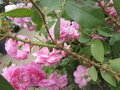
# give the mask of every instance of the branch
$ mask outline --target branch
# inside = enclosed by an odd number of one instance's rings
[[[45,47],[58,48],[56,45],[52,45],[48,44],[39,43],[32,41],[22,39],[12,35],[7,36],[10,38],[12,38],[19,41],[31,44],[32,45],[42,46]]]
[[[16,36],[10,35],[8,37],[12,38],[19,41],[27,43],[34,45],[42,46],[45,47],[49,47],[59,49],[64,51],[73,56],[78,58],[79,61],[80,58],[89,63],[95,66],[108,72],[110,72],[114,74],[115,75],[117,75],[117,73],[110,69],[108,69],[104,67],[99,64],[92,61],[80,55],[79,55],[76,53],[70,50],[66,49],[61,46],[61,48],[59,45],[59,47],[55,45],[46,44],[33,42],[34,41],[23,40],[25,39],[17,38]]]
[[[36,3],[35,5],[35,2],[33,0],[29,0],[38,11],[41,16],[42,17],[45,28],[46,29],[49,36],[53,42],[55,42],[50,34],[49,30],[46,23],[45,16],[41,9],[41,8],[38,7]]]

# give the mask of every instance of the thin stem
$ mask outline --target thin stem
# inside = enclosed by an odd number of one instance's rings
[[[33,41],[25,40],[12,35],[7,36],[9,37],[19,41],[27,43],[34,45],[42,46],[46,47],[57,48],[57,46],[55,45],[45,44],[41,43],[37,43]]]
[[[35,5],[35,2],[33,0],[29,0],[38,11],[40,14],[43,20],[43,21],[45,28],[46,29],[49,36],[53,42],[55,42],[50,34],[49,30],[46,23],[45,16],[41,9],[41,8],[38,7],[36,3]]]

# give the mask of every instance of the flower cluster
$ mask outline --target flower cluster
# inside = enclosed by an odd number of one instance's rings
[[[47,47],[44,47],[32,55],[37,56],[37,58],[35,60],[36,63],[42,64],[46,66],[50,66],[55,64],[59,62],[62,58],[66,56],[66,53],[65,52],[60,50],[56,50],[54,47],[51,53]]]
[[[26,43],[12,39],[13,38],[9,38],[6,42],[5,44],[5,48],[8,54],[10,55],[17,60],[22,60],[27,59],[30,49],[30,45],[27,43]],[[18,35],[17,37],[25,40],[29,40],[27,36]]]
[[[67,20],[61,19],[60,20],[60,41],[58,42],[68,42],[75,39],[78,39],[80,35],[78,31],[80,28],[79,23],[78,25],[75,21],[71,21],[73,22]],[[54,36],[54,29],[56,24],[55,24],[50,28],[49,32],[50,30],[50,35],[51,35],[53,39],[55,39]]]
[[[10,82],[15,89],[16,90],[30,90],[28,89],[32,86],[38,86],[38,84],[41,80],[46,78],[46,74],[45,73],[41,68],[42,67],[34,63],[30,63],[32,64],[24,64],[20,66],[16,66],[13,64],[9,67],[8,68],[4,68],[3,71],[2,75]]]
[[[80,85],[78,86],[81,88],[87,85],[87,81],[88,83],[91,79],[89,75],[88,69],[85,67],[81,65],[80,65],[76,68],[78,69],[74,72],[75,82]]]
[[[19,17],[12,18],[14,17],[6,17],[9,19],[13,20],[13,22],[17,25],[26,29],[30,31],[32,31],[36,29],[36,26],[34,22],[33,22],[31,17],[17,18]],[[11,10],[19,8],[31,8],[32,6],[31,2],[30,4],[29,2],[26,6],[24,3],[21,3],[16,5],[12,4],[14,5],[9,5],[5,6],[5,12],[11,11]]]
[[[65,87],[68,83],[67,75],[57,75],[56,73],[53,73],[49,76],[49,80],[47,79],[40,80],[42,81],[39,83],[39,86],[43,87],[47,87],[51,90],[59,90],[59,88],[61,88]]]

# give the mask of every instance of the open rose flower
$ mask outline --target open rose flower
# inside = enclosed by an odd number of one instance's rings
[[[78,69],[74,72],[75,82],[80,86],[78,87],[82,88],[87,85],[87,81],[88,83],[91,79],[91,77],[90,76],[87,68],[81,65],[80,65],[76,68]]]
[[[62,58],[66,56],[66,53],[65,52],[60,50],[56,50],[54,47],[51,53],[47,47],[44,47],[32,55],[37,56],[37,58],[35,60],[36,63],[42,64],[46,66],[50,66],[55,64],[59,62]]]
[[[17,60],[22,60],[27,59],[27,58],[29,54],[30,49],[30,45],[26,43],[12,39],[13,38],[9,38],[6,42],[5,44],[5,48],[8,54],[10,55]],[[17,36],[17,37],[25,40],[29,40],[28,37],[20,35]]]
[[[59,42],[68,42],[74,39],[78,39],[80,35],[78,31],[80,27],[79,24],[78,24],[74,21],[70,22],[72,21],[63,20],[65,19],[60,19],[60,38]],[[54,32],[55,24],[50,28],[49,32],[50,30],[50,34],[54,40]]]
[[[44,79],[39,82],[39,86],[43,87],[48,88],[51,90],[59,90],[59,88],[63,88],[67,86],[68,82],[67,75],[57,75],[56,73],[52,73],[49,78],[50,79]]]
[[[3,71],[2,75],[7,79],[5,80],[8,80],[15,89],[16,90],[29,90],[30,87],[34,86],[38,86],[38,83],[42,80],[46,78],[46,74],[45,73],[41,68],[40,66],[34,63],[30,63],[32,64],[23,64],[19,66],[15,66],[13,63],[10,67],[6,68],[4,68]]]

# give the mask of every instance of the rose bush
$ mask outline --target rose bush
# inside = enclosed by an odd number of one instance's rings
[[[0,26],[1,28],[0,35],[2,39],[6,38],[7,40],[5,44],[5,48],[8,54],[12,56],[15,60],[26,60],[29,54],[33,55],[36,58],[32,62],[28,64],[22,63],[22,65],[18,65],[12,64],[2,70],[2,76],[3,76],[1,80],[6,79],[6,87],[12,87],[16,90],[29,90],[30,87],[37,87],[48,88],[51,90],[67,90],[65,89],[72,90],[119,90],[120,88],[120,48],[119,50],[120,42],[120,1],[118,0],[24,0],[18,4],[14,4],[12,1],[10,5],[5,6],[5,12],[0,14],[0,19],[2,23],[2,18],[6,18],[6,20],[11,21],[10,23],[5,25],[1,23]],[[17,25],[26,30],[32,31],[36,31],[40,35],[44,35],[45,39],[42,41],[33,41],[29,40],[27,36],[20,35],[16,35],[11,33],[12,25],[13,23]],[[33,47],[39,46],[39,50],[33,53],[31,53]],[[5,88],[1,82],[1,90],[5,90]],[[40,39],[36,37],[38,40]]]

